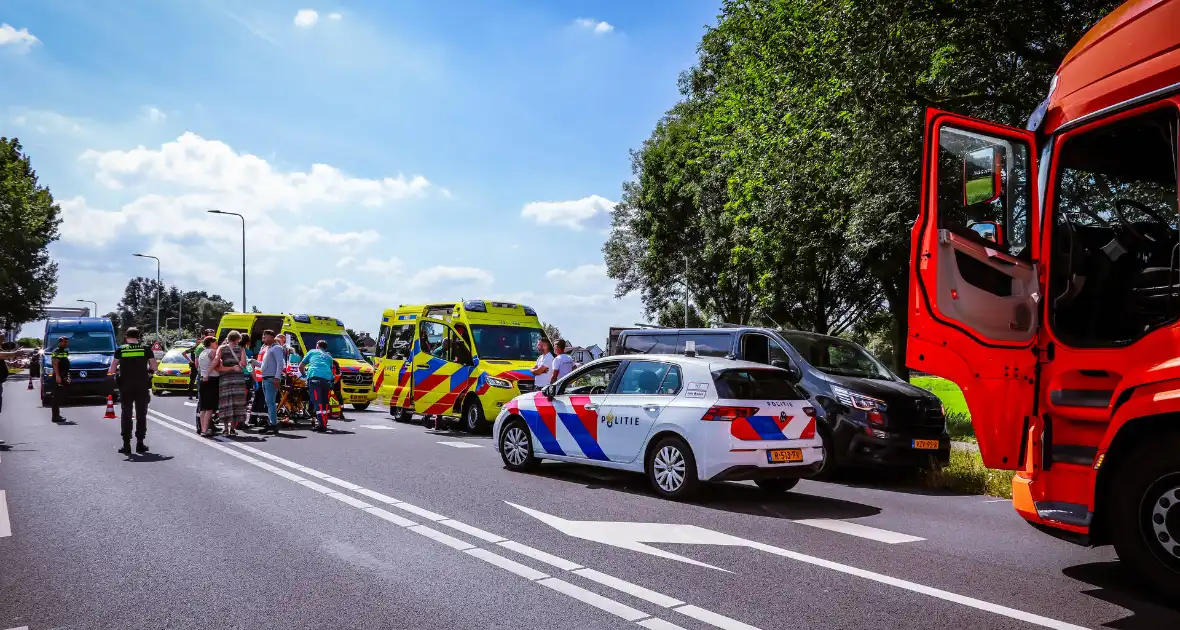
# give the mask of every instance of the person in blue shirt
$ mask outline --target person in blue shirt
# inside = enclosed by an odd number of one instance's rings
[[[329,413],[329,400],[333,382],[332,357],[327,351],[327,341],[321,340],[316,343],[316,348],[309,351],[300,362],[300,369],[307,380],[309,392],[316,423],[314,430],[321,432],[328,430],[326,426]]]

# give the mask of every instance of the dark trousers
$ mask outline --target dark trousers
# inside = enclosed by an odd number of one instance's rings
[[[124,441],[129,443],[132,433],[133,411],[135,421],[134,425],[136,439],[141,441],[146,437],[147,423],[147,412],[150,399],[150,389],[146,387],[139,387],[131,389],[126,389],[121,392],[121,434]]]
[[[190,399],[193,398],[196,392],[197,367],[195,364],[190,366],[189,378],[188,395]]]
[[[3,403],[3,382],[0,382],[0,413],[2,413]]]
[[[308,382],[308,387],[311,400],[311,408],[314,414],[316,423],[320,426],[326,426],[328,418],[329,408],[329,398],[332,387],[331,382],[325,379],[319,378],[311,378]]]
[[[63,381],[60,383],[57,382],[51,395],[51,405],[52,419],[57,420],[61,419],[60,408],[61,403],[65,400],[68,393],[69,385],[69,381]]]

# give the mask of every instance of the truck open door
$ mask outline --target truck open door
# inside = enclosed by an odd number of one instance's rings
[[[1021,469],[1034,416],[1039,329],[1042,307],[1037,262],[1038,205],[1034,135],[1030,132],[931,109],[926,116],[921,213],[911,232],[910,307],[907,366],[946,378],[960,385],[971,412],[984,463],[993,469]]]

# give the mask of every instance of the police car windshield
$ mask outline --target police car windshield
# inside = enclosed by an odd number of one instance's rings
[[[347,334],[339,333],[311,333],[303,332],[301,336],[305,347],[310,350],[316,348],[318,341],[323,340],[327,342],[327,352],[334,358],[338,359],[363,360],[360,351]]]
[[[540,356],[536,346],[543,335],[541,328],[530,328],[495,325],[472,325],[472,331],[477,352],[480,359],[493,359],[517,361],[534,361]]]
[[[799,332],[782,332],[781,334],[802,356],[806,361],[821,371],[832,375],[890,380],[896,379],[891,372],[874,357],[858,345],[849,341],[824,335]]]
[[[72,354],[99,353],[111,353],[115,350],[114,337],[108,332],[97,331],[79,332],[68,331],[55,333],[50,338],[50,348],[57,348],[57,337],[66,336],[69,340],[68,352]]]

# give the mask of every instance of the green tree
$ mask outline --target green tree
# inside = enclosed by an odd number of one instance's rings
[[[42,339],[31,337],[22,337],[16,340],[17,345],[22,348],[38,348],[42,347]]]
[[[43,310],[57,294],[57,264],[51,260],[47,247],[59,237],[60,210],[47,187],[41,186],[28,158],[17,139],[0,137],[0,241],[3,245],[0,249],[0,332],[13,330],[21,324],[39,318]]]
[[[548,322],[542,322],[542,329],[545,336],[553,343],[562,338],[561,333],[558,327]]]
[[[1043,97],[1055,69],[1081,34],[1120,2],[1112,0],[1049,0],[1040,3],[994,0],[724,0],[718,23],[702,38],[697,64],[679,79],[683,99],[658,122],[650,138],[632,156],[634,180],[625,183],[603,256],[620,295],[638,291],[651,316],[678,299],[678,280],[687,276],[698,307],[707,318],[739,323],[771,323],[837,334],[885,335],[895,369],[904,375],[910,230],[919,207],[921,148],[926,108],[935,106],[1019,126]]]
[[[156,291],[158,286],[163,288],[160,298],[160,326],[170,317],[183,318],[183,328],[195,330],[216,329],[223,314],[233,310],[233,304],[216,294],[211,295],[204,291],[182,291],[175,287],[164,287],[158,284],[154,278],[136,277],[129,281],[115,312],[107,315],[120,331],[135,325],[145,332],[154,332],[156,308]]]

